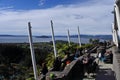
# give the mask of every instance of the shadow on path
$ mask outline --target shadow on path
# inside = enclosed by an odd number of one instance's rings
[[[100,69],[96,77],[96,80],[116,80],[114,74],[115,73],[111,70],[113,69],[107,68],[109,69]]]

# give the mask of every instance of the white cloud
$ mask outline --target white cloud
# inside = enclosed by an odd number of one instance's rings
[[[12,6],[10,6],[8,7],[0,7],[0,12],[1,10],[5,10],[8,9],[6,10],[11,9],[14,7]]]
[[[34,36],[35,35],[44,35],[42,34],[50,35],[51,33],[50,24],[50,20],[53,20],[55,33],[56,35],[59,34],[67,34],[67,30],[69,27],[70,31],[70,34],[77,34],[77,26],[80,26],[80,30],[82,34],[111,34],[111,24],[113,20],[113,14],[111,14],[111,12],[113,9],[112,0],[108,0],[110,1],[108,2],[105,0],[90,0],[94,2],[87,2],[81,5],[82,4],[64,6],[63,5],[59,5],[53,8],[44,9],[40,9],[25,11],[20,11],[4,10],[0,10],[0,34],[27,34],[27,22],[29,22],[29,20],[32,24],[33,28],[32,28]],[[92,4],[93,3],[95,4]]]
[[[40,0],[39,5],[40,6],[44,5],[45,1],[46,0]]]

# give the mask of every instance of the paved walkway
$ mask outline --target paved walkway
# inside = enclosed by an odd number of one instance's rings
[[[87,76],[83,78],[80,78],[80,76],[73,79],[74,80],[116,80],[114,76],[113,65],[112,64],[102,63],[104,62],[99,62],[99,69],[97,73],[96,72],[96,76],[92,77],[91,75],[89,78]],[[92,56],[96,56],[96,54],[92,54]]]
[[[98,72],[95,80],[116,80],[114,74],[113,68],[113,64],[109,64],[101,62],[99,64],[99,71]],[[108,49],[108,50],[112,50],[110,49],[112,48]]]
[[[116,80],[114,76],[113,65],[112,64],[102,63],[104,62],[99,62],[99,70],[96,75],[97,76],[88,78],[87,77],[82,79],[83,80]],[[92,56],[96,56],[96,54],[92,54]]]
[[[101,62],[99,64],[99,71],[98,72],[95,80],[115,80],[113,68],[113,65],[112,64],[108,64]]]

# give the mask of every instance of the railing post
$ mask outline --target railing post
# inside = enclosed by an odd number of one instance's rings
[[[28,26],[29,34],[29,40],[31,53],[32,63],[33,67],[34,75],[35,80],[38,80],[37,77],[38,79],[37,70],[35,57],[33,44],[32,35],[31,26],[30,22],[28,22]]]
[[[112,37],[113,35],[113,40],[114,44],[118,47],[118,37],[117,30],[115,28],[114,22],[112,25],[112,35],[113,33]]]
[[[120,12],[119,8],[117,4],[115,4],[115,11],[117,23],[117,25],[120,29]]]
[[[57,54],[55,42],[54,32],[53,23],[51,19],[51,23],[52,35],[52,39],[54,50],[54,55],[56,59],[57,55]]]
[[[115,34],[116,42],[116,46],[119,47],[119,42],[118,31],[120,28],[120,11],[118,6],[115,2],[115,8],[114,6],[115,10],[115,13],[114,13],[116,21],[117,22],[113,22],[118,24],[114,25],[115,28],[117,26],[118,29],[115,29]],[[120,32],[120,31],[119,30],[119,32]],[[120,35],[120,34],[119,33],[119,35]]]
[[[79,25],[78,28],[78,37],[79,45],[81,48],[81,43],[80,34]]]
[[[68,28],[68,37],[67,35],[68,39],[68,43],[70,47],[70,33]]]
[[[113,41],[115,44],[116,39],[115,41],[115,36],[114,27],[114,23],[112,23],[112,35]]]

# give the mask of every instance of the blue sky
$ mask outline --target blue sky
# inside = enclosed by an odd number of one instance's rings
[[[19,10],[17,9],[21,10],[36,9],[44,9],[42,8],[46,9],[44,8],[49,8],[59,5],[64,5],[77,4],[81,2],[84,2],[86,0],[0,0],[0,7],[10,7],[10,6],[14,8],[12,9]]]
[[[51,33],[50,24],[50,20],[53,20],[54,25],[55,35],[67,35],[67,31],[68,29],[70,30],[70,34],[77,34],[77,25],[78,27],[79,25],[81,34],[90,34],[94,35],[99,34],[111,34],[111,25],[113,21],[113,14],[110,13],[114,10],[113,9],[114,0],[108,0],[110,1],[104,0],[0,0],[0,34],[10,34],[15,35],[13,34],[20,35],[28,35],[27,24],[30,21],[32,23],[32,27],[33,35],[50,35]]]

